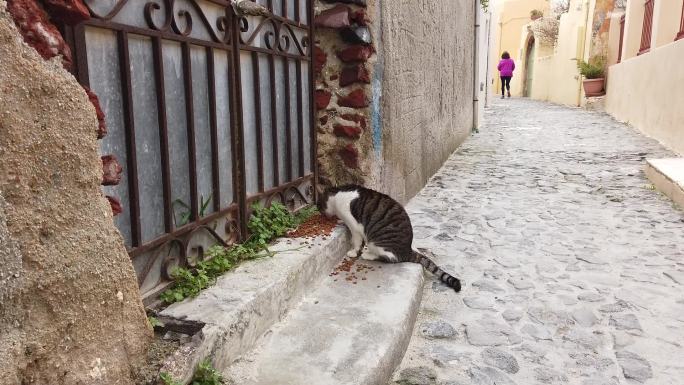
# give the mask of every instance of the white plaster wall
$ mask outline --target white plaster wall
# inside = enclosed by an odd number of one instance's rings
[[[667,147],[684,156],[684,107],[684,93],[681,88],[671,86],[684,84],[684,39],[652,50],[648,53],[625,60],[610,67],[607,87],[606,110],[618,120],[629,123],[647,135],[657,139]]]
[[[473,127],[473,59],[474,13],[473,0],[415,0],[411,1],[381,0],[380,4],[381,38],[377,45],[379,59],[383,63],[381,120],[373,120],[373,137],[377,160],[370,184],[404,203],[418,192],[453,151],[468,137]]]

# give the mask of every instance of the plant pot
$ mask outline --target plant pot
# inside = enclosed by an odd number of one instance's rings
[[[597,79],[585,79],[583,82],[584,91],[586,96],[589,97],[601,96],[605,94],[604,89],[605,78],[599,78]]]

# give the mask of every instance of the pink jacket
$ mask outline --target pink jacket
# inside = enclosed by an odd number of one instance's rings
[[[498,67],[498,69],[500,73],[500,76],[504,77],[505,76],[512,76],[515,68],[515,64],[513,60],[514,59],[503,59],[499,62]]]

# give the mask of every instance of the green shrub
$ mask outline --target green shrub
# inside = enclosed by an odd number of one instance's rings
[[[581,75],[588,79],[594,79],[603,78],[605,73],[605,58],[601,56],[591,57],[588,62],[582,60],[578,60],[578,68]]]

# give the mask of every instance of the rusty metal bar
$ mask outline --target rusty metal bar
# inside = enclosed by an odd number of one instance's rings
[[[215,73],[214,50],[210,47],[206,47],[208,83],[208,97],[210,118],[211,140],[212,162],[212,186],[213,192],[212,196],[214,211],[219,211],[221,198],[219,171],[219,157],[218,134],[217,122],[216,101],[216,88]]]
[[[247,236],[247,225],[248,217],[247,213],[246,188],[245,156],[244,137],[244,127],[242,97],[242,89],[240,63],[239,24],[239,19],[230,11],[230,18],[232,45],[234,48],[232,56],[232,93],[233,109],[235,117],[233,122],[234,128],[234,134],[233,139],[236,158],[237,162],[237,172],[234,174],[237,182],[235,187],[239,211],[238,212],[241,238],[245,239]]]
[[[316,79],[316,75],[314,69],[314,63],[313,59],[314,49],[314,17],[313,0],[307,0],[308,19],[309,31],[307,47],[309,51],[308,54],[310,58],[309,63],[309,83],[308,83],[310,119],[309,124],[310,124],[311,156],[311,168],[314,176],[312,184],[314,202],[318,202],[318,192],[317,188],[318,182],[317,142],[317,116],[316,105],[314,99],[314,92]]]
[[[294,20],[298,23],[302,22],[301,21],[300,10],[300,1],[302,0],[294,0],[295,16]]]
[[[162,43],[160,38],[152,38],[155,81],[156,92],[161,155],[164,210],[164,216],[165,232],[171,232],[173,229],[173,210],[171,200],[171,181],[170,160],[168,140],[168,124],[166,112],[166,106],[163,59],[162,48]]]
[[[151,241],[134,248],[128,250],[130,257],[133,258],[153,249],[171,240],[182,237],[182,236],[191,232],[199,227],[218,219],[238,210],[237,204],[233,204],[228,207],[218,212],[212,213],[201,218],[194,222],[192,222],[174,229],[174,231],[165,234]]]
[[[181,43],[182,55],[182,63],[184,76],[184,80],[186,112],[186,121],[188,144],[189,176],[191,200],[191,221],[195,221],[199,218],[198,197],[197,176],[195,132],[193,92],[192,81],[192,69],[190,49],[189,43]]]
[[[297,107],[298,145],[299,150],[298,159],[298,171],[297,176],[300,177],[304,175],[304,150],[303,111],[302,100],[303,102],[302,87],[302,79],[301,62],[295,60],[296,70],[297,100]]]
[[[264,184],[263,137],[261,113],[261,101],[259,65],[258,55],[256,52],[252,52],[251,58],[253,67],[253,84],[254,92],[255,126],[257,137],[257,149],[258,155],[257,159],[258,179],[258,189],[261,193],[264,189]]]
[[[280,181],[279,168],[279,162],[278,137],[277,114],[277,104],[276,106],[277,96],[275,74],[275,64],[273,56],[269,55],[268,57],[269,65],[269,75],[271,87],[270,88],[271,93],[270,97],[271,101],[271,129],[272,137],[273,159],[273,182],[276,187]]]
[[[133,247],[138,246],[142,244],[140,213],[139,202],[139,192],[137,166],[136,151],[136,143],[133,110],[133,104],[128,37],[127,31],[119,31],[117,35],[117,39],[119,54],[120,71],[122,83],[123,109],[123,116],[125,128],[126,142],[129,195],[129,202],[132,242]]]
[[[287,181],[292,181],[293,177],[292,168],[292,148],[291,125],[291,117],[290,84],[289,63],[289,59],[283,58],[284,63],[283,68],[284,68],[285,88],[286,116],[285,124],[286,134],[286,169]]]

